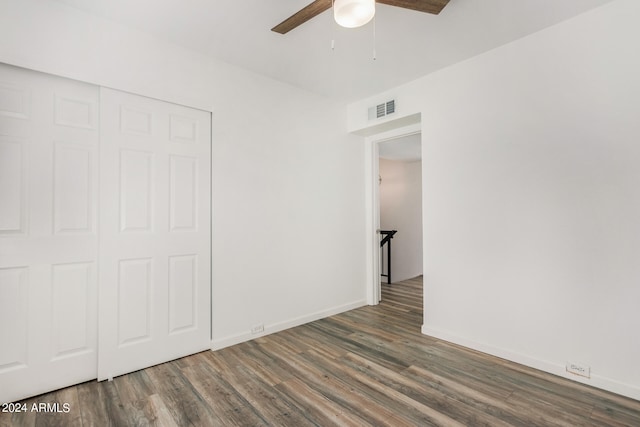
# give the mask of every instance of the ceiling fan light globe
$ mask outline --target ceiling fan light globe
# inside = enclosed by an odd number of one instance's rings
[[[362,26],[368,23],[375,16],[375,0],[335,0],[333,8],[334,10],[334,20],[340,25],[347,28],[354,28]]]

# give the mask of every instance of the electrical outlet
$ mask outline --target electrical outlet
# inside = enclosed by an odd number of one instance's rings
[[[584,364],[577,363],[573,362],[567,362],[566,367],[566,371],[572,374],[588,378],[590,378],[590,367]]]
[[[257,334],[263,332],[264,332],[264,324],[260,324],[258,325],[254,325],[256,326],[252,327],[251,332],[253,334]]]

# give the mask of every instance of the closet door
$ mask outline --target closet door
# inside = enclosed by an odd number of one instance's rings
[[[95,378],[97,374],[97,348],[98,154],[98,87],[0,64],[0,402],[9,402]]]
[[[98,380],[106,379],[210,348],[210,113],[107,89],[101,89],[101,168],[100,311]]]

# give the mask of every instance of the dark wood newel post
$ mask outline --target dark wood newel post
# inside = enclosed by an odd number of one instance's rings
[[[387,283],[390,284],[392,283],[391,268],[391,240],[398,230],[380,230],[380,234],[383,236],[380,243],[381,251],[385,244],[388,244],[387,251],[387,274],[380,273],[382,277],[387,277]]]

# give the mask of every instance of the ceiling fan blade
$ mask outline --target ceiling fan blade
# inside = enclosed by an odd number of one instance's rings
[[[448,4],[449,0],[375,0],[379,3],[418,11],[423,12],[434,14],[439,14],[444,7]]]
[[[332,7],[332,0],[316,0],[311,3],[270,30],[282,34],[284,34],[313,18]]]
[[[316,0],[271,29],[273,31],[281,34],[285,34],[332,7],[332,0]],[[448,4],[449,0],[376,0],[376,2],[388,5],[429,13],[438,15],[444,7]]]

